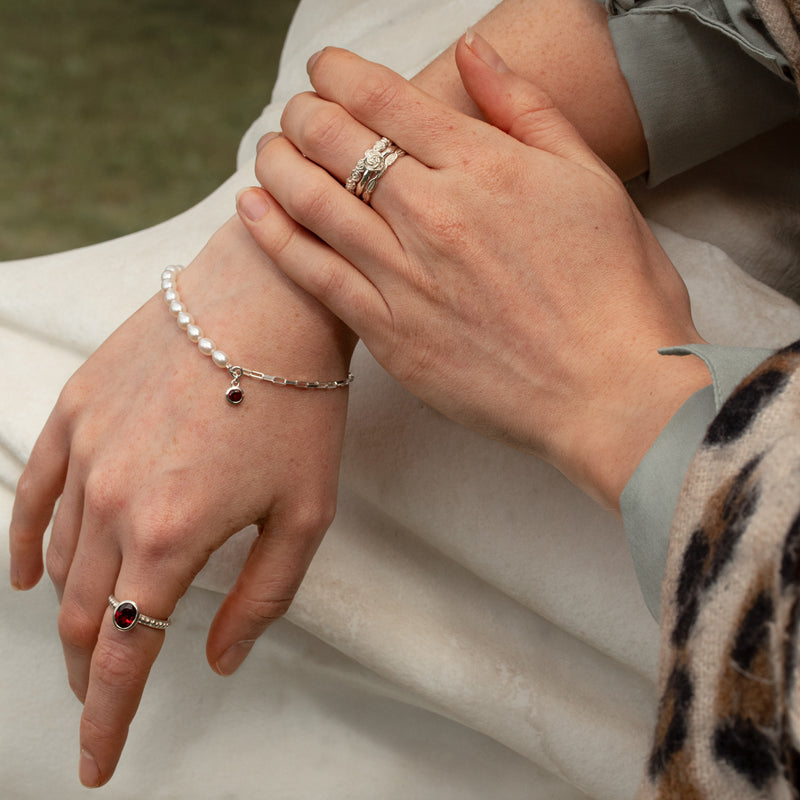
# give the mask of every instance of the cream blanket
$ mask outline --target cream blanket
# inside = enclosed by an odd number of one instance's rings
[[[356,353],[339,513],[288,615],[258,642],[242,671],[221,680],[204,664],[205,631],[253,533],[245,531],[216,556],[181,603],[149,685],[117,773],[102,795],[111,799],[378,798],[632,798],[648,752],[654,718],[658,630],[642,602],[621,527],[545,464],[456,427],[406,393],[360,349]],[[306,86],[306,57],[326,43],[346,46],[411,76],[493,5],[492,0],[392,3],[385,0],[303,0],[286,41],[272,102],[242,141],[238,172],[202,204],[153,229],[81,250],[0,265],[0,346],[5,362],[0,383],[0,529],[5,531],[18,475],[62,384],[93,348],[152,293],[163,264],[189,261],[232,210],[235,190],[253,181],[251,157],[258,134],[277,127],[282,103]],[[68,690],[55,625],[57,602],[46,582],[29,594],[13,594],[4,581],[0,587],[0,709],[0,784],[4,798],[85,797],[77,779],[79,705]],[[744,272],[722,250],[657,225],[658,236],[689,283],[699,330],[712,341],[771,346],[800,338],[800,309]],[[698,215],[680,200],[707,190],[727,215],[739,207],[715,179],[704,176],[664,197],[643,197],[652,215],[724,246],[735,229],[734,253],[744,263],[774,236],[775,214],[741,205],[749,235],[703,200]],[[784,275],[797,250],[771,252],[764,274]]]

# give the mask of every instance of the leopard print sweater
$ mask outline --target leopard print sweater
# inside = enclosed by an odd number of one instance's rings
[[[770,34],[789,62],[796,82],[800,89],[800,0],[752,0],[752,4],[759,15]]]
[[[687,473],[671,533],[669,555],[662,597],[662,634],[659,677],[660,705],[652,749],[637,800],[740,800],[800,798],[800,676],[798,636],[800,616],[800,345],[798,341],[767,360],[738,387],[714,420]]]

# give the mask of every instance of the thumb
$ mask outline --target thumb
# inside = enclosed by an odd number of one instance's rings
[[[510,70],[500,56],[483,37],[471,29],[458,41],[456,49],[456,61],[465,89],[480,109],[487,121],[525,144],[567,159],[592,169],[602,168],[602,164],[572,125],[555,106],[546,92]]]

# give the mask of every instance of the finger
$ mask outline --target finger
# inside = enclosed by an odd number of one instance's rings
[[[79,522],[84,534],[79,540],[66,577],[58,617],[58,628],[65,660],[69,685],[76,696],[81,702],[85,701],[89,682],[91,662],[102,621],[106,613],[108,596],[113,590],[120,570],[121,556],[116,541],[110,534],[113,520],[105,519],[100,526],[92,526],[90,512]]]
[[[138,707],[151,668],[163,643],[164,633],[137,625],[130,631],[118,631],[113,625],[110,607],[103,620],[91,664],[91,675],[80,726],[80,740],[81,754],[79,770],[80,781],[86,786],[95,787],[105,784],[113,774],[126,741],[129,728]]]
[[[378,288],[365,275],[344,258],[290,217],[266,191],[260,188],[251,188],[240,193],[237,199],[237,210],[243,223],[259,246],[284,273],[302,288],[321,302],[358,335],[362,335],[371,320],[382,317],[388,312]]]
[[[10,578],[12,586],[17,589],[29,589],[37,583],[43,572],[42,542],[44,533],[51,518],[55,504],[62,490],[67,472],[69,448],[66,442],[66,432],[53,414],[47,423],[33,449],[27,465],[18,482],[9,530],[10,564]]]
[[[389,225],[366,204],[345,190],[339,182],[313,162],[303,157],[290,141],[281,136],[272,140],[262,149],[257,162],[256,173],[262,185],[293,219],[329,244],[335,250],[354,264],[371,269],[370,277],[374,279],[389,255],[398,252],[399,244]]]
[[[61,602],[68,576],[79,540],[84,503],[83,487],[81,478],[77,476],[77,469],[68,468],[64,491],[54,516],[51,534],[46,553],[46,569],[60,602]]]
[[[309,63],[309,74],[316,92],[322,97],[340,105],[365,126],[389,138],[423,164],[430,167],[439,168],[457,163],[460,157],[453,147],[452,130],[467,125],[467,118],[478,127],[478,121],[468,118],[416,87],[388,68],[365,60],[350,52],[329,46],[313,56]]]
[[[344,185],[359,161],[381,136],[357,121],[340,105],[323,99],[313,93],[307,92],[295,96],[287,103],[282,116],[281,125],[284,136],[289,139],[302,154],[324,168]],[[403,188],[420,184],[427,176],[429,169],[414,158],[407,157],[396,160],[381,178],[370,202],[381,213],[394,207],[398,197],[403,197]]]
[[[458,41],[456,48],[456,61],[465,89],[481,110],[488,122],[526,144],[562,157],[592,169],[606,171],[601,162],[585,143],[579,133],[555,106],[546,92],[510,70],[496,51],[477,33],[470,31]]]
[[[113,623],[114,612],[108,606],[104,613],[91,660],[89,680],[80,727],[81,754],[79,772],[81,782],[87,786],[99,786],[107,782],[113,774],[125,743],[130,725],[138,708],[149,673],[164,641],[165,632],[135,624],[128,630],[118,630]],[[127,569],[124,561],[114,593],[119,602],[134,601],[142,613],[166,621],[173,609],[176,601],[168,580],[149,581],[140,569]]]
[[[134,601],[144,615],[166,620],[200,565],[191,561],[196,556],[184,545],[197,530],[194,519],[173,507],[153,513],[152,506],[137,513],[130,509],[127,498],[128,485],[103,464],[85,479],[85,509],[79,543],[66,585],[59,621],[71,683],[79,694],[82,681],[86,684],[80,732],[81,742],[80,780],[87,786],[104,784],[114,772],[151,668],[161,646],[165,632],[134,623],[129,630],[117,630],[107,601],[112,593],[121,601]],[[85,673],[88,652],[90,655],[87,680]]]
[[[252,545],[250,552],[236,583],[224,600],[211,626],[207,644],[207,657],[210,665],[219,675],[230,675],[241,665],[255,642],[267,627],[286,613],[295,595],[324,534],[333,518],[333,510],[307,507],[292,514],[273,514]]]

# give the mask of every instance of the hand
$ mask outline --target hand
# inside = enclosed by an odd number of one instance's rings
[[[700,360],[661,358],[658,347],[700,340],[692,323],[685,286],[620,184],[539,89],[509,71],[484,40],[474,36],[459,42],[455,55],[465,87],[492,126],[455,112],[384,68],[341,50],[325,49],[308,66],[316,93],[301,94],[288,103],[282,122],[283,134],[263,141],[256,172],[266,191],[255,189],[240,195],[239,214],[260,246],[287,275],[330,308],[362,338],[377,360],[412,392],[458,422],[546,458],[608,508],[617,508],[620,492],[646,449],[681,402],[710,378]],[[407,151],[378,182],[370,207],[341,188],[360,155],[377,140],[379,131]]]
[[[120,327],[69,381],[39,439],[18,485],[11,527],[12,583],[23,590],[32,587],[42,574],[42,537],[60,494],[47,553],[47,569],[61,600],[59,624],[70,685],[84,706],[81,724],[81,781],[92,787],[106,782],[113,773],[152,664],[163,642],[164,633],[138,625],[124,633],[112,625],[108,596],[137,601],[144,614],[166,619],[212,552],[234,533],[255,522],[261,530],[236,583],[221,605],[209,633],[207,653],[210,664],[221,674],[233,672],[266,626],[286,611],[314,552],[333,515],[348,390],[304,390],[241,379],[247,399],[235,408],[224,401],[230,375],[197,352],[158,295]],[[303,379],[331,379],[346,375],[353,338],[324,308],[275,271],[234,218],[180,277],[180,295],[203,329],[237,362],[252,368]]]

